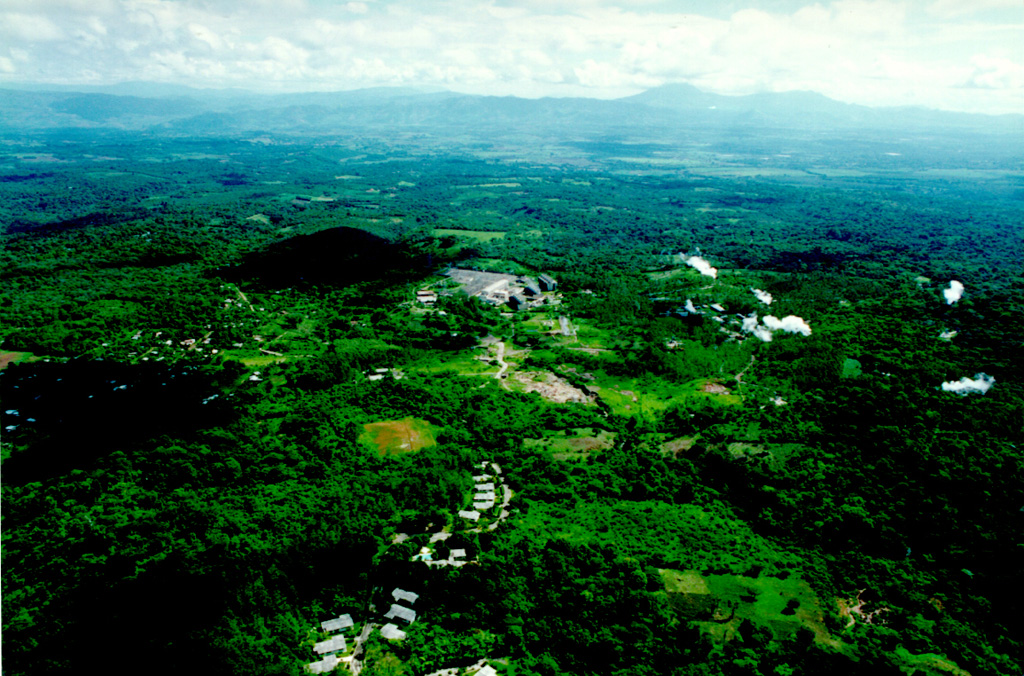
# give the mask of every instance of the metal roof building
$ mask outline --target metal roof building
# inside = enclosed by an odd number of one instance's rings
[[[463,518],[468,519],[472,521],[477,521],[480,517],[480,513],[477,511],[471,511],[463,510],[459,511],[458,515]]]
[[[349,614],[343,614],[337,618],[325,621],[321,623],[322,629],[328,632],[339,631],[354,625],[353,620]]]
[[[402,640],[406,638],[407,634],[401,630],[394,624],[388,623],[383,626],[380,630],[381,635],[385,638],[391,640]]]
[[[390,619],[398,618],[410,623],[414,622],[416,618],[416,611],[396,604],[392,604],[391,608],[384,616],[385,618]]]
[[[325,641],[317,642],[314,646],[314,651],[320,654],[327,653],[331,653],[339,651],[345,651],[347,648],[345,637],[341,635],[337,635]]]
[[[322,673],[332,671],[341,661],[334,655],[327,655],[325,658],[319,661],[308,664],[307,669],[313,673]]]
[[[415,593],[403,590],[399,588],[395,588],[392,593],[393,598],[397,601],[405,601],[411,604],[414,604],[419,595]]]

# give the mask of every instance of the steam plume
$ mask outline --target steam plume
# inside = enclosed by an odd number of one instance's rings
[[[944,391],[955,392],[963,396],[974,393],[984,394],[996,383],[994,378],[984,373],[978,373],[973,380],[963,376],[959,381],[948,381],[941,384]]]
[[[717,278],[717,268],[712,267],[707,261],[700,257],[696,256],[692,256],[686,260],[687,265],[692,267],[699,271],[701,275]]]
[[[759,325],[757,313],[752,313],[751,315],[743,319],[741,327],[744,332],[751,333],[764,342],[770,342],[772,338],[771,330],[764,326]]]
[[[948,305],[952,305],[962,298],[965,286],[957,280],[951,280],[949,288],[943,290],[943,295]]]
[[[800,317],[793,315],[786,316],[781,320],[773,316],[769,315],[764,317],[764,325],[768,328],[774,330],[780,330],[792,333],[799,333],[805,336],[809,336],[812,332],[810,326]]]
[[[765,291],[758,289],[752,289],[751,290],[756,297],[760,301],[767,305],[771,305],[773,298],[771,294]]]

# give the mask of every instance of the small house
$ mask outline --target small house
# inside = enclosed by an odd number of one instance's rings
[[[392,604],[390,610],[383,616],[387,619],[391,619],[398,618],[410,623],[414,622],[416,618],[416,611],[396,604]]]
[[[392,593],[393,598],[397,601],[405,601],[413,605],[418,598],[418,594],[400,589],[401,588],[395,588]]]
[[[395,624],[389,623],[381,628],[380,632],[383,637],[390,640],[404,640],[407,636],[406,632],[402,631]]]
[[[314,651],[319,654],[339,652],[338,651],[344,652],[347,648],[345,636],[338,635],[324,641],[318,642],[314,645]]]
[[[336,618],[322,622],[321,626],[324,631],[331,632],[339,631],[353,626],[354,622],[349,614],[344,614]]]

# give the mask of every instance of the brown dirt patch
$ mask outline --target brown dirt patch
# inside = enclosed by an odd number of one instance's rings
[[[550,373],[540,372],[517,372],[512,376],[525,392],[537,392],[545,399],[558,403],[572,402],[577,403],[587,403],[591,402],[591,396],[576,388],[567,381]]]
[[[31,353],[25,352],[0,351],[0,371],[5,370],[10,363],[16,363],[31,356]]]
[[[363,424],[364,431],[360,436],[360,440],[375,445],[381,455],[395,455],[412,452],[427,447],[436,445],[432,427],[427,421],[410,417],[400,420]]]
[[[671,453],[674,457],[678,457],[682,453],[691,449],[696,441],[696,437],[685,437],[660,444],[660,449],[663,453],[667,454]]]
[[[713,394],[730,394],[730,390],[720,383],[712,381],[709,381],[703,385],[702,390],[703,392]]]

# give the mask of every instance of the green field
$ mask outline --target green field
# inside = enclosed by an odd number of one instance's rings
[[[825,611],[809,584],[795,576],[750,575],[706,575],[696,570],[683,570],[661,569],[659,572],[674,609],[683,617],[696,623],[718,642],[730,641],[736,637],[742,625],[747,622],[767,628],[778,638],[789,638],[804,626],[813,632],[816,642],[840,648],[840,642],[829,634],[824,622]]]
[[[480,242],[487,242],[492,240],[505,238],[507,233],[502,231],[490,231],[474,230],[452,229],[441,228],[433,230],[436,237],[441,237],[450,236],[472,240]]]

